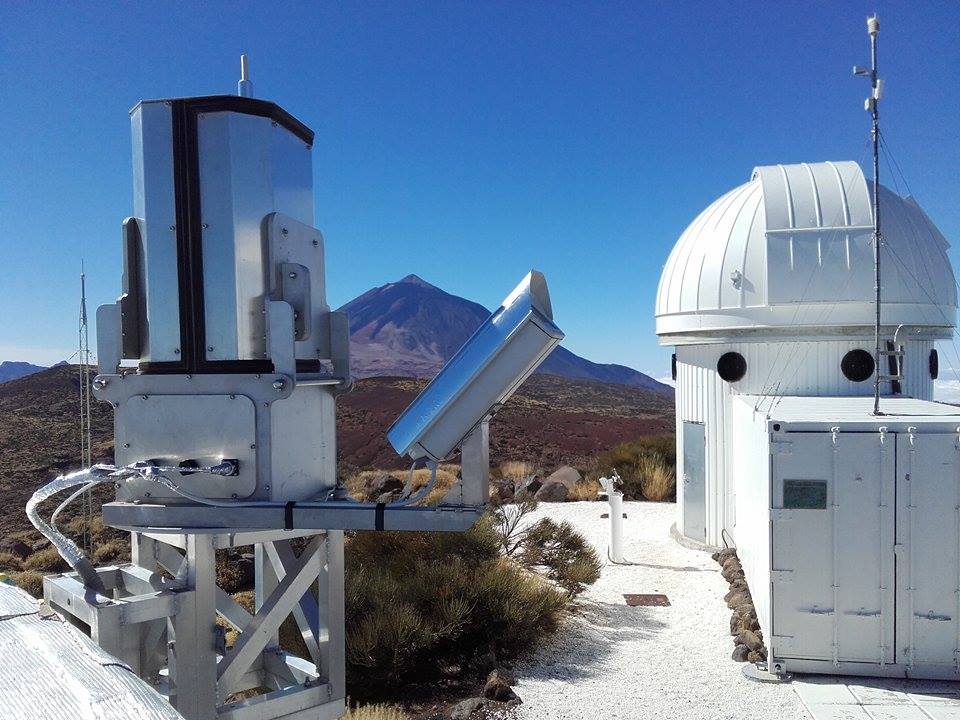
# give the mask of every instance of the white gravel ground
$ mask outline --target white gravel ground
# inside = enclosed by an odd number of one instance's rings
[[[519,714],[520,718],[569,720],[666,719],[805,719],[809,717],[792,686],[757,683],[742,676],[741,665],[729,659],[733,648],[729,631],[729,612],[723,599],[728,587],[708,554],[682,547],[668,533],[676,515],[674,504],[625,502],[625,558],[634,565],[620,566],[605,562],[600,579],[582,595],[582,610],[516,671],[516,690],[523,701]],[[596,501],[558,504],[541,504],[532,519],[548,516],[558,521],[567,520],[588,538],[605,560],[610,520],[600,518],[609,506]],[[668,607],[627,607],[623,593],[664,593],[672,604]]]

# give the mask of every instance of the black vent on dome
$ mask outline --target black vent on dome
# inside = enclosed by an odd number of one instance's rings
[[[841,371],[846,378],[854,382],[862,382],[870,378],[873,374],[875,367],[874,357],[864,349],[855,349],[846,353],[841,360]]]
[[[717,372],[722,379],[728,382],[737,382],[745,376],[747,368],[747,364],[745,359],[740,353],[734,352],[727,352],[720,357],[717,363]]]
[[[935,380],[938,379],[939,373],[939,362],[938,351],[935,349],[930,350],[929,361],[928,360],[930,377]]]

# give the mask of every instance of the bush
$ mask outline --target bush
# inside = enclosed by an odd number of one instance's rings
[[[23,566],[25,570],[32,570],[42,572],[60,572],[67,569],[68,565],[61,557],[55,547],[50,546],[31,555],[22,562]]]
[[[375,686],[395,687],[408,681],[424,682],[467,670],[492,649],[500,660],[513,657],[556,628],[568,602],[561,592],[499,554],[501,541],[488,515],[465,533],[388,533],[359,532],[350,539],[346,551],[346,650],[353,690],[368,692]]]
[[[94,549],[93,558],[96,564],[103,564],[115,561],[128,561],[130,557],[130,547],[128,541],[114,539],[107,542],[97,544]]]
[[[22,563],[19,557],[9,552],[0,551],[0,569],[7,570],[13,570],[18,571],[22,569]]]
[[[42,597],[43,593],[43,577],[41,573],[33,570],[28,570],[23,572],[11,573],[11,578],[15,584],[36,598]]]
[[[566,591],[569,597],[574,597],[599,578],[601,564],[597,554],[582,535],[575,531],[569,523],[565,522],[559,524],[548,518],[544,518],[526,530],[521,546],[520,561],[529,568],[544,568],[545,575]]]
[[[594,468],[587,476],[592,479],[608,474],[615,469],[623,481],[622,488],[626,499],[644,499],[656,501],[671,501],[675,499],[676,489],[675,473],[676,459],[675,441],[672,435],[665,436],[646,436],[635,441],[621,444],[612,449],[597,456],[594,463]]]

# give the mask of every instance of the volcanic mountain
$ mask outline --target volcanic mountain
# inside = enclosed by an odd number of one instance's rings
[[[357,377],[394,376],[419,378],[432,377],[491,313],[482,305],[446,292],[415,275],[409,275],[403,279],[370,290],[344,305],[341,309],[349,313],[352,373]],[[622,365],[594,363],[561,347],[554,350],[538,371],[573,379],[597,381],[673,394],[673,389],[642,373]]]
[[[40,371],[46,369],[42,366],[34,365],[28,362],[6,361],[0,362],[0,383],[20,378]]]

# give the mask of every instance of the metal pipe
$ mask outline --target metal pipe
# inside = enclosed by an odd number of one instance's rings
[[[870,75],[872,91],[868,104],[871,113],[872,125],[871,133],[873,148],[873,206],[874,224],[873,235],[875,274],[875,354],[874,406],[873,415],[880,415],[880,361],[881,357],[880,338],[881,312],[881,268],[880,247],[881,235],[879,197],[879,119],[878,106],[879,102],[877,64],[877,50],[879,27],[879,19],[875,15],[867,20],[868,31],[871,45],[871,71]]]
[[[240,58],[241,72],[241,76],[238,85],[238,95],[242,97],[252,97],[253,93],[253,86],[251,81],[249,80],[247,56],[243,53]]]
[[[599,481],[607,495],[609,506],[610,530],[610,542],[608,550],[608,559],[615,564],[625,564],[623,553],[623,493],[615,488],[621,479],[615,469],[610,478],[601,477]]]

